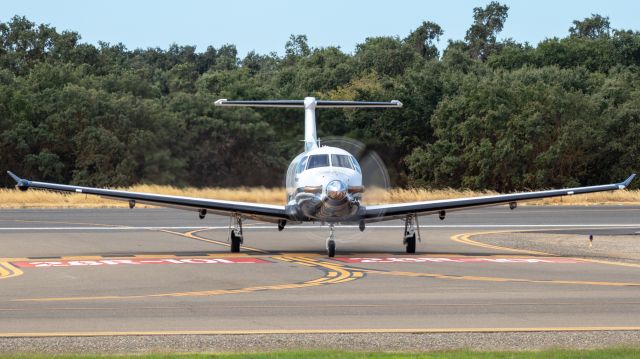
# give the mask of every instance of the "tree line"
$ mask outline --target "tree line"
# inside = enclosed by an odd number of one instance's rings
[[[293,109],[221,109],[213,106],[215,99],[301,99],[306,96],[331,99],[384,101],[396,98],[405,104],[401,111],[325,110],[318,114],[318,137],[343,136],[358,139],[381,155],[396,186],[445,187],[509,191],[618,181],[640,168],[640,32],[611,28],[609,19],[596,14],[573,22],[564,38],[549,38],[535,45],[497,38],[508,17],[508,6],[493,2],[473,10],[472,23],[463,40],[450,40],[441,54],[435,44],[445,32],[437,23],[425,21],[405,37],[369,37],[359,44],[351,55],[336,47],[311,48],[305,35],[291,35],[285,45],[285,55],[249,53],[240,59],[234,44],[197,51],[194,46],[171,45],[168,49],[153,48],[129,50],[123,44],[83,44],[78,32],[64,31],[17,16],[0,24],[0,167],[30,178],[94,186],[121,186],[143,183],[201,186],[282,186],[287,163],[302,149],[303,113]],[[9,177],[1,176],[0,185],[13,186]]]

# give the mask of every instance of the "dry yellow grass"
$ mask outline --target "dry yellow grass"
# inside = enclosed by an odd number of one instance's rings
[[[22,192],[15,189],[0,189],[0,208],[87,208],[128,207],[127,202],[117,201],[81,194],[61,194],[47,191],[33,190]],[[132,191],[194,197],[273,204],[285,204],[285,189],[273,188],[205,188],[201,189],[193,188],[179,188],[168,186],[144,185],[139,185],[122,189]],[[370,189],[365,193],[364,200],[366,204],[392,203],[446,199],[498,194],[494,192],[486,192],[447,190],[404,189],[395,189],[388,191],[377,189]],[[628,191],[615,191],[546,199],[528,202],[525,204],[536,205],[589,205],[604,204],[627,205],[640,205],[640,190]]]

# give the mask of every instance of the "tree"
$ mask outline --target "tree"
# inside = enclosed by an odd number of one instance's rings
[[[610,34],[610,22],[608,17],[604,17],[598,14],[592,14],[591,17],[586,18],[581,21],[575,20],[573,22],[573,26],[569,28],[569,32],[572,37],[576,37],[593,39],[601,37],[608,37]]]
[[[399,38],[395,37],[374,37],[365,39],[365,42],[356,46],[356,52],[353,59],[356,63],[357,68],[362,74],[373,70],[381,75],[396,76],[403,74],[419,57],[417,53],[410,47],[405,46]]]
[[[472,58],[484,61],[493,53],[497,52],[499,49],[496,38],[497,34],[502,31],[505,22],[508,16],[509,6],[501,4],[495,1],[491,1],[485,8],[477,7],[473,9],[474,16],[474,22],[470,28],[466,32],[465,40],[467,41],[469,54]]]
[[[438,24],[431,22],[423,22],[422,25],[412,32],[404,41],[415,49],[423,58],[428,59],[438,58],[439,53],[434,41],[437,42],[444,32]]]
[[[440,58],[435,44],[444,31],[435,23],[423,22],[405,37],[369,37],[357,45],[354,53],[346,53],[337,47],[310,48],[305,35],[292,35],[286,45],[286,55],[249,53],[239,62],[237,48],[231,44],[197,50],[194,46],[173,44],[166,48],[128,49],[123,45],[100,42],[96,46],[80,42],[80,35],[18,17],[0,23],[0,168],[13,170],[22,176],[51,181],[106,186],[146,183],[205,186],[281,186],[288,161],[300,152],[304,122],[298,109],[220,109],[214,106],[215,99],[317,98],[380,101],[397,99],[405,104],[401,110],[378,111],[329,109],[318,113],[319,137],[346,136],[356,138],[381,155],[396,185],[511,190],[534,189],[615,181],[640,169],[640,32],[609,28],[608,18],[596,16],[574,23],[570,35],[531,44],[495,39],[506,19],[508,7],[494,2],[474,10],[474,22],[465,39],[449,40]],[[0,175],[0,186],[14,186],[10,178]]]
[[[306,35],[297,35],[291,34],[289,39],[285,45],[285,56],[289,64],[292,64],[298,58],[309,56],[311,52],[311,50],[308,44],[308,40]]]

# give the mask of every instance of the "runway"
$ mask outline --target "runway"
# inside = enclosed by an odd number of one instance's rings
[[[570,233],[587,235],[636,235],[640,230],[640,207],[521,207],[512,211],[504,207],[480,209],[450,213],[443,222],[435,216],[420,218],[422,239],[415,255],[405,255],[402,243],[402,221],[392,221],[371,225],[362,233],[353,226],[337,228],[337,258],[326,259],[324,249],[328,228],[317,225],[291,226],[279,233],[275,225],[255,222],[245,222],[245,246],[240,254],[231,254],[226,242],[228,217],[211,216],[199,221],[196,213],[164,209],[3,210],[0,219],[0,338],[60,336],[278,334],[285,335],[395,333],[459,333],[640,331],[640,261],[594,260],[484,243],[479,238],[496,233],[519,233],[527,231]]]

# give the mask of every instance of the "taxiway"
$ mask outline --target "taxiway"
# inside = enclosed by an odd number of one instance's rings
[[[560,231],[585,234],[593,232],[599,235],[635,235],[640,229],[640,207],[546,207],[524,206],[514,211],[501,207],[450,213],[444,222],[434,216],[421,218],[422,239],[414,256],[403,253],[401,221],[382,222],[361,232],[354,226],[337,228],[338,250],[335,260],[324,257],[324,243],[328,228],[316,225],[290,226],[280,233],[273,224],[246,222],[243,253],[231,254],[226,242],[228,218],[211,216],[199,221],[196,213],[162,209],[0,210],[0,336],[7,349],[10,338],[39,337],[174,335],[348,335],[438,333],[480,333],[617,332],[634,333],[640,329],[640,262],[590,259],[486,244],[477,238],[481,234],[529,231]]]

